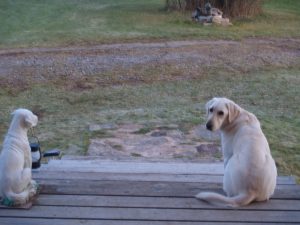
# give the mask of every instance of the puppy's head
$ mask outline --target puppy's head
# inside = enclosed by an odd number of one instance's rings
[[[14,119],[17,123],[18,121],[22,127],[28,129],[37,125],[38,121],[38,117],[31,112],[30,110],[21,108],[16,110],[12,113],[13,117],[13,121]]]
[[[238,106],[232,101],[226,98],[214,98],[209,101],[206,104],[207,120],[206,127],[208,130],[215,131],[224,127],[228,124],[229,124],[236,119],[240,112],[240,107]]]

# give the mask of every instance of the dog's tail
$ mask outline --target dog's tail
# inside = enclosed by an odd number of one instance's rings
[[[209,192],[201,192],[195,196],[198,200],[199,199],[212,203],[222,203],[232,207],[244,206],[250,203],[255,199],[255,195],[251,193],[241,193],[237,195],[232,197],[228,197],[217,193]]]
[[[5,198],[3,198],[2,204],[10,206],[24,205],[23,204],[27,203],[27,202],[29,198],[29,191],[27,190],[24,191],[20,193],[16,193],[12,192],[7,193]]]

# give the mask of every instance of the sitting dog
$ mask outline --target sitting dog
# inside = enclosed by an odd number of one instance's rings
[[[30,111],[26,109],[18,109],[12,113],[13,118],[3,144],[3,148],[0,157],[0,197],[3,205],[22,205],[28,202],[28,200],[36,194],[37,190],[37,183],[32,179],[31,168],[32,164],[31,151],[27,135],[28,129],[37,125],[38,117]]]
[[[206,125],[207,129],[211,131],[215,131],[220,129],[223,155],[224,159],[224,169],[223,188],[227,196],[216,193],[208,192],[201,192],[195,197],[208,202],[225,204],[232,207],[243,206],[255,201],[263,201],[268,200],[273,193],[276,185],[277,169],[274,161],[271,155],[268,143],[261,129],[260,124],[256,116],[240,107],[231,100],[224,98],[214,98],[205,104],[208,115],[208,119]]]

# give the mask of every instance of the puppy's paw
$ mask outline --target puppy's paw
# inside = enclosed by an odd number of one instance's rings
[[[9,207],[16,205],[15,204],[13,200],[6,197],[2,199],[1,200],[1,204],[6,206],[10,206]]]
[[[38,183],[36,181],[32,180],[31,180],[29,192],[29,198],[31,198],[39,193],[40,189],[40,187]]]
[[[35,188],[37,193],[39,193],[41,188],[39,184],[35,182],[35,184],[34,188]]]
[[[31,188],[32,187],[36,187],[37,186],[37,182],[35,180],[31,180],[30,183]]]
[[[29,197],[30,199],[37,194],[37,193],[36,189],[33,188],[29,190]]]

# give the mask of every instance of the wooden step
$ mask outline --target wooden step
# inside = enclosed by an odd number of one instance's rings
[[[98,172],[121,173],[155,173],[178,174],[215,174],[223,175],[223,163],[196,163],[162,162],[140,162],[124,161],[102,160],[50,160],[47,164],[43,164],[39,171],[61,171],[84,172]]]
[[[138,162],[103,160],[51,160],[48,165],[44,165],[39,169],[33,171],[33,178],[41,185],[41,192],[31,209],[11,208],[0,206],[0,225],[50,225],[54,224],[61,225],[94,225],[98,224],[109,225],[221,225],[243,225],[300,224],[300,186],[296,184],[293,177],[278,177],[275,193],[269,201],[254,203],[244,207],[234,208],[213,205],[198,200],[193,196],[202,191],[211,191],[224,194],[222,189],[223,165],[219,163],[212,164],[192,163],[158,162]]]

